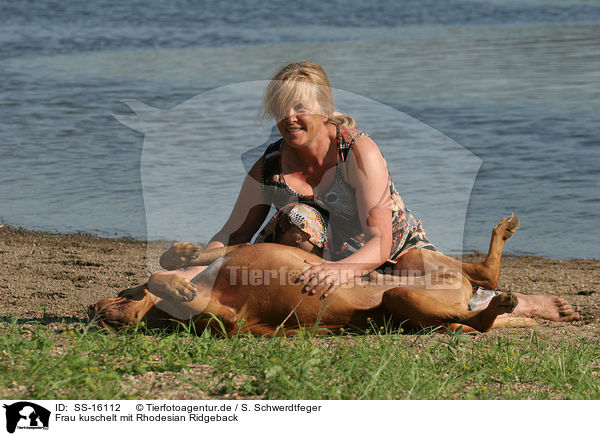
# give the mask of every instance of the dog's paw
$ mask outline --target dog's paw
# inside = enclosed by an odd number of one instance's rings
[[[153,294],[161,298],[181,302],[191,302],[197,294],[197,288],[192,282],[176,274],[154,274],[151,280],[151,284],[149,287],[149,291]]]
[[[494,308],[503,313],[510,313],[514,310],[518,303],[518,299],[514,294],[510,293],[500,293],[492,298],[490,302],[488,307]]]
[[[159,262],[162,268],[169,270],[174,270],[184,268],[188,266],[194,258],[202,249],[197,244],[186,242],[182,243],[175,243],[165,252],[162,255]]]
[[[518,217],[512,213],[509,217],[503,218],[494,228],[494,232],[500,233],[504,241],[505,240],[509,239],[517,230],[520,226],[520,221]]]

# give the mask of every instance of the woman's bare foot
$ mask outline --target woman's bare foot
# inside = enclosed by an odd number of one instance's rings
[[[545,319],[550,321],[565,322],[576,321],[581,319],[581,317],[568,302],[561,298],[556,296],[536,295],[530,295],[515,293],[514,294],[518,299],[518,304],[513,313],[533,318]]]

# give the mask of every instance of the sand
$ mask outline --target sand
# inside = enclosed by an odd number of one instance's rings
[[[159,254],[171,244],[167,241],[147,242],[124,238],[110,239],[81,234],[58,235],[3,226],[0,231],[0,315],[3,322],[14,316],[24,323],[39,322],[46,324],[84,321],[86,307],[104,298],[114,296],[121,290],[145,282],[150,271],[159,267],[157,261]],[[600,261],[587,259],[558,260],[529,256],[507,256],[503,258],[499,289],[530,294],[558,295],[570,302],[582,316],[582,320],[571,323],[540,322],[539,329],[574,339],[581,337],[600,337]],[[465,255],[463,260],[471,262],[482,258],[481,254]]]

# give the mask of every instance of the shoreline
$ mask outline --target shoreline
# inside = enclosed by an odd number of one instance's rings
[[[62,234],[30,230],[5,225],[0,228],[0,315],[5,322],[11,317],[17,317],[26,322],[48,318],[68,317],[83,320],[87,306],[107,297],[115,296],[119,291],[145,282],[150,272],[159,269],[158,259],[163,250],[169,247],[172,241],[143,241],[128,237],[106,238],[82,233]],[[565,324],[542,321],[540,325],[560,329],[581,326],[593,327],[593,331],[600,331],[600,261],[592,259],[552,259],[538,256],[509,254],[503,257],[501,274],[498,289],[529,294],[557,295],[565,299],[579,311],[583,319],[575,323]],[[463,254],[463,261],[476,262],[484,258],[482,253]]]
[[[23,227],[10,224],[0,224],[0,231],[28,233],[48,237],[65,237],[70,235],[74,235],[111,241],[128,241],[153,244],[169,244],[173,242],[181,242],[169,239],[143,239],[128,235],[122,236],[109,236],[99,235],[82,231],[70,232],[64,232],[30,229]],[[538,259],[555,260],[574,261],[583,260],[587,261],[600,262],[600,258],[576,257],[559,258],[541,255],[525,252],[511,252],[509,247],[503,251],[503,257],[529,257]],[[476,249],[471,250],[463,250],[462,253],[452,251],[443,253],[449,256],[456,258],[461,256],[470,257],[477,257],[485,255],[485,253]],[[197,242],[201,245],[206,245],[206,242]]]

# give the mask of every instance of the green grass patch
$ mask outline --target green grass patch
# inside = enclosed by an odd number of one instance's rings
[[[245,335],[224,339],[206,332],[199,336],[191,335],[184,325],[175,331],[149,331],[141,326],[114,335],[90,326],[74,323],[61,325],[21,324],[16,321],[0,323],[0,399],[122,399],[145,398],[180,399],[207,398],[314,399],[600,399],[600,348],[597,340],[589,339],[568,342],[552,337],[543,337],[534,330],[510,330],[481,335],[423,333],[410,335],[388,332],[386,327],[373,326],[369,334],[352,335],[345,332],[328,336],[319,336],[306,330],[293,337],[257,338]]]

